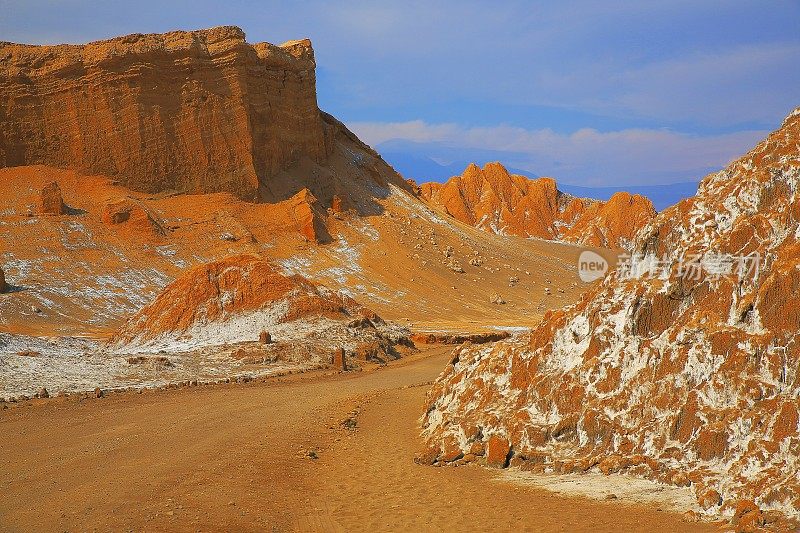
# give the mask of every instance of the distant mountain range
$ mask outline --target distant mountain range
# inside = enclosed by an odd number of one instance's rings
[[[391,140],[376,145],[376,150],[401,174],[406,178],[413,179],[419,183],[430,182],[445,182],[452,176],[461,175],[470,163],[474,162],[481,166],[489,162],[502,161],[504,153],[484,150],[469,154],[473,159],[463,159],[462,151],[441,146],[436,146],[436,152],[447,154],[448,160],[438,160],[424,153],[423,145],[402,140]],[[589,187],[567,184],[559,181],[559,189],[574,196],[591,198],[607,201],[614,193],[623,191],[648,197],[652,202],[656,210],[660,211],[684,199],[696,195],[698,182],[683,182],[671,184],[611,187]],[[532,178],[541,177],[536,174],[519,168],[507,167],[509,172]]]

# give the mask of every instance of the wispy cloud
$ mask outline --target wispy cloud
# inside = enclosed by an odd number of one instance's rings
[[[604,133],[587,127],[569,134],[561,134],[548,129],[531,130],[510,126],[466,127],[455,124],[429,124],[421,120],[395,123],[356,122],[348,124],[355,133],[373,146],[396,139],[428,144],[429,156],[435,156],[442,146],[447,147],[448,154],[461,153],[466,160],[476,152],[489,150],[506,164],[540,174],[553,176],[567,183],[598,186],[603,185],[657,184],[699,179],[710,169],[719,168],[750,149],[755,143],[766,135],[766,131],[747,131],[711,136],[698,136],[667,130],[629,129]]]

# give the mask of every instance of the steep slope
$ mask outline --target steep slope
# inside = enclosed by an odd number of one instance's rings
[[[278,46],[267,43],[248,44],[240,28],[226,26],[190,32],[179,31],[162,34],[137,34],[81,45],[40,46],[0,43],[0,166],[47,165],[114,177],[130,189],[148,192],[173,191],[197,193],[230,192],[246,199],[285,200],[308,184],[286,191],[277,175],[304,160],[323,165],[335,149],[336,134],[346,128],[317,108],[314,53],[309,40],[291,41]]]
[[[636,235],[632,267],[615,270],[571,307],[549,313],[528,338],[460,351],[432,388],[424,421],[425,435],[431,447],[423,459],[446,462],[469,453],[485,454],[488,464],[519,464],[535,470],[570,472],[599,468],[603,473],[626,472],[678,485],[691,484],[703,513],[728,515],[743,530],[779,518],[796,518],[800,512],[800,435],[798,427],[800,389],[799,310],[795,296],[800,286],[800,197],[800,108],[749,154],[702,181],[697,196],[666,210]]]
[[[608,202],[573,197],[559,191],[553,178],[530,179],[524,176],[510,174],[500,163],[487,163],[483,169],[474,164],[469,165],[462,175],[454,177],[444,184],[426,183],[421,186],[421,197],[460,221],[494,233],[524,237],[533,237],[601,247],[627,248],[635,232],[655,216],[655,211],[650,201],[643,197],[624,193],[614,194]]]

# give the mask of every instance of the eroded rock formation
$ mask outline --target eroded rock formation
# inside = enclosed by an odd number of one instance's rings
[[[444,184],[426,183],[420,187],[420,196],[431,204],[439,206],[456,219],[473,226],[499,234],[559,240],[592,246],[622,248],[629,246],[633,235],[656,215],[651,201],[643,196],[617,193],[607,202],[573,197],[558,190],[555,180],[548,178],[530,179],[524,176],[510,174],[501,163],[488,163],[482,169],[474,164],[469,165],[462,175],[454,177]]]
[[[66,214],[67,210],[63,200],[61,190],[57,182],[51,182],[42,189],[39,196],[38,212],[41,214],[50,215],[59,215]]]
[[[228,257],[192,268],[168,286],[150,303],[128,320],[111,338],[110,345],[125,351],[168,350],[183,350],[259,339],[265,327],[270,327],[270,340],[287,336],[287,329],[323,331],[325,321],[337,322],[343,331],[354,317],[367,318],[377,316],[347,296],[315,285],[301,276],[283,274],[268,261],[256,255],[243,254]],[[309,325],[304,322],[320,319],[322,325]],[[351,344],[357,339],[350,335]]]
[[[0,43],[0,167],[41,164],[118,177],[128,188],[145,191],[232,192],[243,198],[255,198],[259,186],[303,157],[320,163],[332,152],[334,125],[323,119],[316,102],[314,53],[309,40],[291,41],[278,46],[267,43],[247,44],[243,31],[235,27],[219,27],[206,30],[143,35],[137,34],[81,45],[40,46]]]
[[[796,296],[800,290],[800,196],[800,108],[750,153],[702,181],[697,196],[664,211],[637,234],[633,249],[638,260],[632,277],[624,267],[609,275],[572,307],[549,313],[528,338],[460,350],[432,388],[424,419],[424,434],[430,447],[420,457],[441,462],[471,453],[493,455],[493,439],[509,443],[510,464],[541,471],[578,472],[596,469],[606,474],[624,472],[678,485],[691,485],[703,513],[762,523],[800,515],[800,414],[800,308]]]

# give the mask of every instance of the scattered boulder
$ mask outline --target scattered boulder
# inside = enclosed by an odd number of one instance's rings
[[[54,181],[48,184],[41,190],[40,195],[39,210],[40,214],[51,215],[62,215],[67,213],[67,209],[64,203],[61,191],[58,183]]]
[[[486,446],[486,464],[491,467],[499,468],[503,468],[507,467],[510,453],[510,443],[507,439],[498,435],[492,435],[489,439]]]
[[[340,347],[340,348],[335,349],[332,357],[332,365],[335,369],[343,371],[347,371],[347,367],[346,356],[344,348]]]
[[[320,243],[326,243],[332,240],[324,220],[324,214],[321,212],[317,198],[313,195],[309,189],[304,188],[288,200],[295,229],[309,242]]]
[[[38,391],[37,396],[39,398],[48,398],[50,397],[49,393],[46,388],[43,387]]]
[[[110,201],[104,205],[101,217],[103,223],[109,225],[124,225],[133,229],[162,235],[166,233],[163,226],[157,219],[156,215],[149,210],[140,202],[131,198],[123,198]]]
[[[492,293],[489,299],[490,303],[496,304],[499,305],[505,304],[506,302],[500,295],[496,293]]]
[[[104,396],[104,392],[103,390],[99,388],[95,388],[94,393],[94,397],[97,398],[103,398]]]
[[[0,293],[3,293],[8,291],[8,286],[6,282],[4,271],[0,268]]]
[[[270,344],[272,341],[271,335],[270,333],[266,331],[262,331],[260,334],[259,339],[260,344]]]
[[[455,260],[456,259],[452,259],[447,263],[447,267],[452,271],[456,273],[463,273],[465,272],[459,261]]]
[[[733,516],[730,521],[731,525],[734,525],[736,533],[753,532],[758,531],[765,523],[764,517],[762,512],[756,504],[751,500],[742,500],[737,503]]]
[[[718,506],[722,504],[722,498],[720,494],[716,490],[710,489],[700,495],[698,499],[699,504],[703,510],[708,510],[713,507]]]

